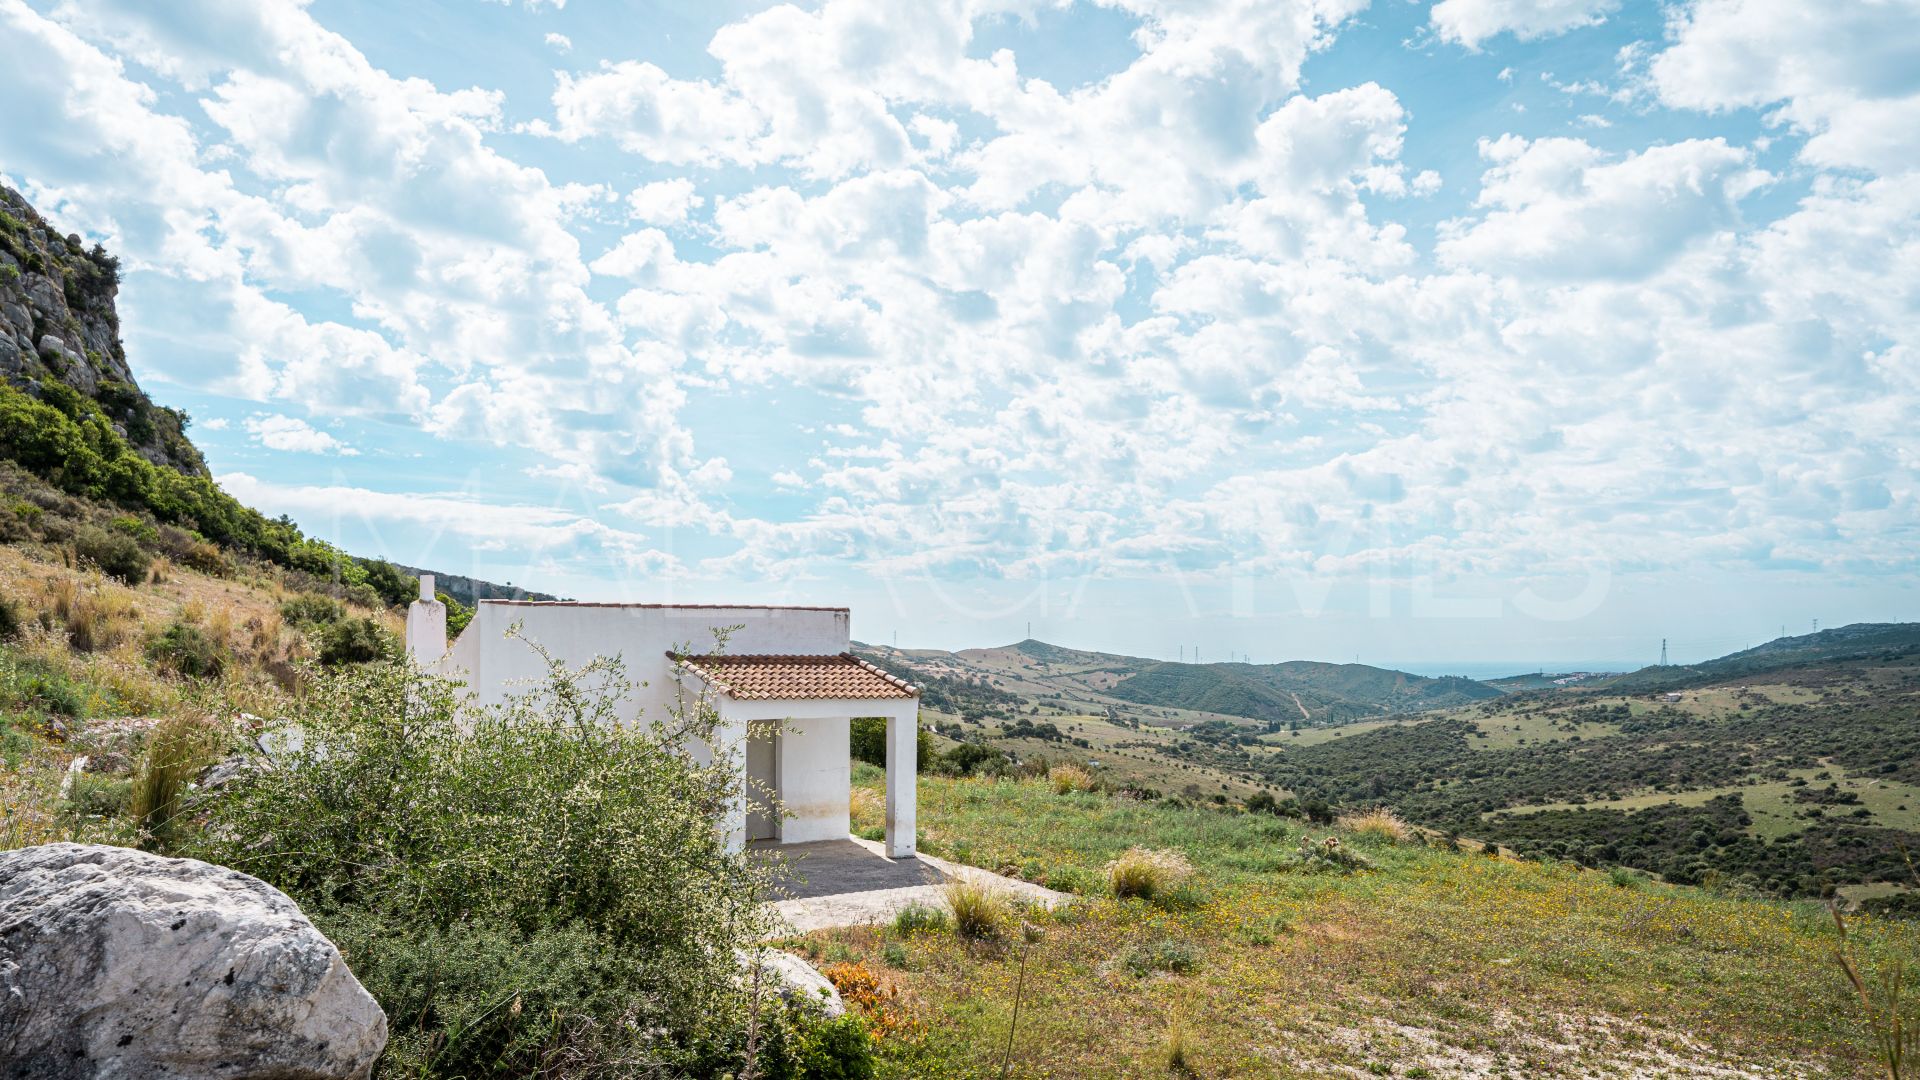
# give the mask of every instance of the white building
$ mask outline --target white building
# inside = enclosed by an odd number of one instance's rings
[[[723,825],[736,850],[752,840],[783,845],[849,837],[850,718],[886,718],[886,854],[897,859],[915,855],[917,689],[851,655],[848,608],[481,601],[470,624],[449,648],[445,606],[434,598],[432,576],[421,578],[421,598],[408,611],[406,650],[423,666],[463,682],[480,704],[495,704],[543,679],[547,669],[531,643],[574,668],[606,655],[620,657],[635,688],[619,705],[625,718],[667,718],[678,694],[707,688],[721,720],[720,737],[743,751],[743,795]],[[733,628],[722,655],[711,651],[716,632]],[[774,814],[764,792],[772,792],[786,814]]]

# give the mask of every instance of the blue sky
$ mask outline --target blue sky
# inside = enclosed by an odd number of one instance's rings
[[[58,223],[124,254],[123,328],[134,371],[158,400],[186,408],[218,479],[242,499],[356,551],[591,599],[848,603],[865,639],[946,648],[1043,638],[1154,656],[1352,659],[1426,667],[1651,662],[1665,636],[1677,660],[1721,654],[1779,633],[1920,612],[1914,416],[1920,414],[1920,3],[1582,0],[1186,0],[634,4],[597,0],[182,0],[0,0],[0,25],[24,63],[0,71],[0,173]]]

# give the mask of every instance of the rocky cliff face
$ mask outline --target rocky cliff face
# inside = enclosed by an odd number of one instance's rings
[[[98,403],[130,445],[147,460],[189,475],[206,475],[205,462],[185,436],[186,415],[176,410],[155,406],[135,382],[124,354],[115,307],[119,262],[98,245],[87,251],[77,234],[62,238],[16,191],[0,185],[0,377],[33,394],[48,380],[63,383]]]

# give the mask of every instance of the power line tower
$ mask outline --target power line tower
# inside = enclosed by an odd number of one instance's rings
[[[1662,638],[1659,666],[1663,667],[1668,666],[1668,644],[1667,639]]]

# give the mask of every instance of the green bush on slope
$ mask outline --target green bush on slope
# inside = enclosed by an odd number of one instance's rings
[[[355,972],[387,1011],[392,1034],[384,1069],[387,1075],[466,1077],[603,1074],[612,1063],[636,1063],[632,1075],[737,1075],[754,1006],[736,974],[735,949],[761,939],[763,868],[724,849],[714,818],[732,792],[730,760],[704,765],[686,755],[663,717],[639,728],[609,722],[625,679],[611,661],[574,673],[554,663],[546,685],[503,707],[456,713],[455,688],[395,662],[322,671],[297,706],[298,747],[218,792],[194,854],[262,877],[290,894],[344,950]],[[802,1050],[846,1041],[819,1033],[763,993],[758,1066],[762,1077],[792,1076]],[[715,724],[710,709],[674,721],[698,735]]]
[[[189,476],[145,460],[119,435],[100,405],[54,379],[36,383],[37,395],[0,380],[0,457],[11,459],[66,493],[150,514],[159,522],[185,527],[220,545],[289,568],[335,580],[348,587],[368,587],[387,605],[405,603],[416,589],[412,579],[385,561],[356,559],[325,543],[307,538],[289,518],[270,519],[237,501],[204,476]]]

